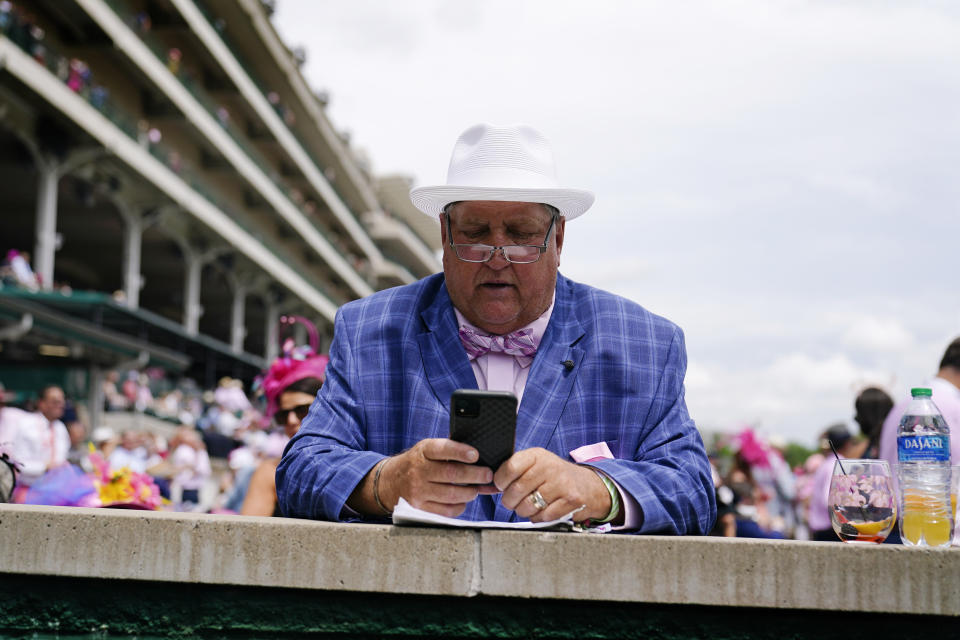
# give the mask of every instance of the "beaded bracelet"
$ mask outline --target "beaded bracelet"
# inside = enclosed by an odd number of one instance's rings
[[[382,511],[384,515],[391,516],[393,511],[387,509],[382,502],[379,496],[379,482],[382,470],[389,458],[384,458],[378,465],[375,471],[373,487],[373,495],[376,503]]]

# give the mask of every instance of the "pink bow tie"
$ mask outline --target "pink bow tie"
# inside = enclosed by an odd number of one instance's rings
[[[504,335],[492,335],[480,332],[468,327],[461,327],[459,331],[460,339],[471,361],[489,352],[498,352],[515,356],[522,367],[527,367],[533,360],[538,347],[539,340],[535,340],[530,329],[523,329]]]

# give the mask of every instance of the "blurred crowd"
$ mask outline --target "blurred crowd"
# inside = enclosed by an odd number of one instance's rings
[[[30,264],[30,254],[16,249],[11,249],[6,252],[4,259],[0,263],[0,287],[23,288],[33,291],[39,290],[41,283],[41,279],[33,270]]]
[[[4,257],[0,261],[0,288],[20,289],[32,292],[38,292],[44,286],[42,275],[35,272],[31,265],[31,254],[27,251],[11,248],[4,253],[0,253]],[[57,292],[69,296],[73,291],[71,283],[61,280],[53,280],[52,289]]]
[[[0,464],[0,473],[17,482],[0,482],[0,502],[73,506],[103,506],[262,515],[274,515],[276,503],[273,474],[287,441],[295,434],[323,381],[327,357],[316,352],[318,336],[310,324],[311,346],[296,347],[290,338],[284,343],[282,355],[246,390],[242,381],[224,376],[213,389],[202,389],[189,378],[170,380],[161,369],[110,371],[102,384],[103,410],[101,423],[91,430],[88,412],[68,398],[61,386],[50,384],[26,396],[7,391],[0,380],[0,455],[6,464]],[[288,325],[304,319],[284,318],[280,322]]]
[[[821,433],[816,449],[811,450],[795,443],[789,444],[780,436],[766,437],[750,426],[733,435],[724,434],[716,438],[710,455],[717,492],[718,516],[713,535],[735,537],[839,541],[832,528],[827,501],[830,478],[836,458],[877,458],[882,425],[895,404],[889,394],[878,387],[868,387],[858,394],[853,402],[857,429],[852,429],[844,422],[833,423]]]
[[[47,41],[46,31],[39,25],[23,4],[18,5],[7,0],[1,0],[0,5],[0,32],[6,35],[37,62],[48,68],[75,93],[81,94],[95,107],[102,110],[109,99],[109,89],[95,82],[89,65],[82,59],[65,57],[56,52]]]
[[[89,413],[70,400],[59,385],[46,385],[32,397],[21,398],[0,385],[0,451],[17,471],[16,490],[0,497],[0,501],[66,505],[103,506],[74,501],[78,471],[92,476],[108,470],[107,478],[123,473],[145,484],[151,500],[143,501],[141,495],[119,496],[118,502],[149,508],[162,504],[177,510],[216,510],[224,505],[235,472],[267,455],[279,455],[286,440],[268,426],[235,380],[223,379],[216,390],[195,394],[189,392],[195,385],[188,381],[174,389],[154,395],[149,373],[132,371],[122,374],[111,371],[104,384],[106,411],[102,425],[89,429]],[[146,422],[140,417],[153,414],[155,420]]]
[[[852,401],[854,428],[843,422],[830,425],[822,432],[817,450],[809,451],[775,437],[765,438],[749,427],[732,436],[721,436],[714,444],[711,457],[717,491],[718,517],[714,535],[767,538],[790,538],[821,541],[839,541],[831,520],[828,499],[835,461],[861,458],[885,461],[896,485],[895,466],[898,461],[897,444],[898,428],[910,398],[901,398],[897,403],[884,389],[869,386],[858,393]],[[947,346],[935,375],[916,384],[930,389],[933,401],[950,429],[960,426],[960,336]],[[950,439],[951,457],[955,465],[960,459],[960,435],[954,433]],[[885,540],[889,543],[900,543],[899,531],[895,528]]]

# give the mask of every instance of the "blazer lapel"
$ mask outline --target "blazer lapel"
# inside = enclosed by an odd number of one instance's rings
[[[417,336],[423,369],[427,380],[438,401],[449,411],[451,394],[454,390],[462,388],[477,389],[477,381],[458,334],[455,315],[446,287],[442,285],[431,305],[421,312],[421,317],[425,325],[425,331]]]
[[[569,397],[585,353],[577,344],[586,333],[574,312],[569,280],[558,274],[554,309],[534,361],[525,388],[518,416],[516,450],[547,446],[556,431],[565,405]]]

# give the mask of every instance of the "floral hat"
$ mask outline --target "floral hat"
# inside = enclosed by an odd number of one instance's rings
[[[281,325],[292,326],[299,322],[307,328],[310,341],[310,345],[296,346],[293,338],[287,337],[282,344],[281,354],[271,365],[265,375],[258,379],[258,383],[262,387],[268,403],[265,417],[270,419],[276,411],[279,397],[290,385],[307,378],[316,378],[323,381],[329,356],[317,353],[319,335],[315,326],[308,320],[300,316],[284,316],[280,318]]]

